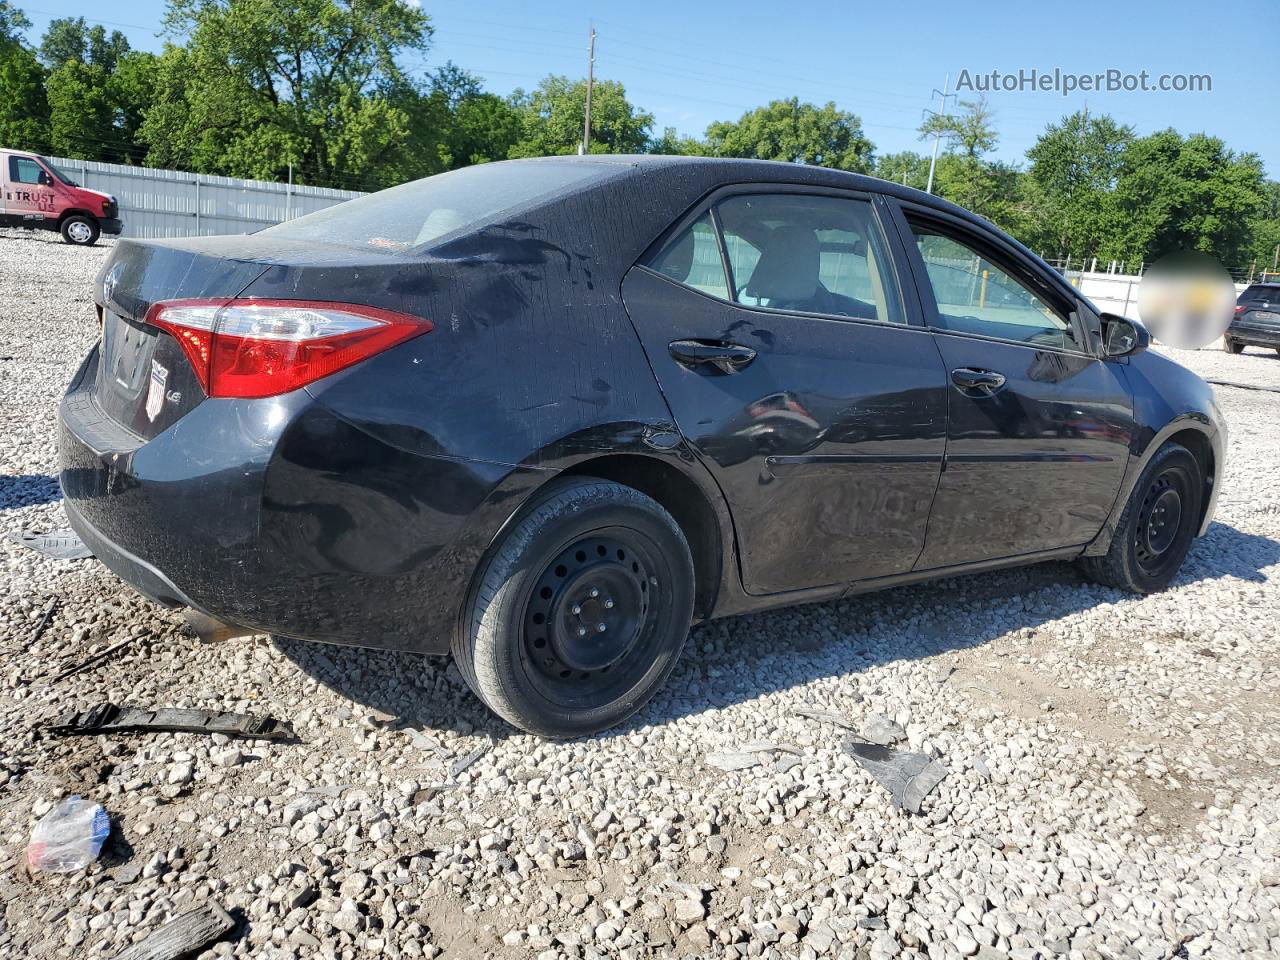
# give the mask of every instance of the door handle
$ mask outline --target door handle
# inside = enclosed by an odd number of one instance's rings
[[[1006,383],[1006,377],[999,372],[972,368],[958,368],[951,371],[951,377],[954,384],[967,394],[981,396],[991,396],[1001,389]]]
[[[722,373],[729,374],[739,372],[754,360],[756,353],[754,349],[740,344],[691,339],[672,341],[669,345],[669,350],[675,361],[688,366],[710,364]]]

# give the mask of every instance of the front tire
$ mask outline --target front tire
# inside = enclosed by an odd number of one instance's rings
[[[513,725],[536,735],[558,738],[585,736],[617,725],[641,707],[666,680],[679,657],[691,622],[694,597],[694,571],[690,551],[680,527],[663,507],[641,492],[614,482],[585,477],[553,481],[522,512],[480,570],[467,616],[453,645],[454,658],[470,687],[489,708]]]
[[[100,229],[98,223],[93,218],[81,215],[73,215],[66,218],[60,226],[60,233],[64,242],[74,245],[83,246],[93,246],[100,237]]]
[[[1184,446],[1170,442],[1157,451],[1135,485],[1118,523],[1108,553],[1103,556],[1082,558],[1084,572],[1097,582],[1138,594],[1148,594],[1164,589],[1178,572],[1188,552],[1198,526],[1204,493],[1204,481],[1198,461]]]

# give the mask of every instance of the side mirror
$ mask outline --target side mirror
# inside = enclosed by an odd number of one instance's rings
[[[50,174],[45,171],[41,170],[38,175],[38,185],[45,186],[50,186],[53,184],[53,180]]]
[[[1131,355],[1146,349],[1150,342],[1150,335],[1141,323],[1115,314],[1103,313],[1101,317],[1104,350],[1106,357],[1117,358]]]

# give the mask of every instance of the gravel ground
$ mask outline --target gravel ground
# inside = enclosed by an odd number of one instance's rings
[[[624,729],[577,743],[542,743],[493,721],[446,662],[257,637],[204,647],[182,631],[178,617],[140,600],[95,561],[55,562],[0,540],[6,577],[0,602],[0,957],[105,957],[193,905],[213,898],[241,921],[236,935],[201,957],[873,957],[1227,957],[1280,955],[1280,818],[1275,801],[1280,763],[1280,500],[1280,393],[1218,387],[1232,442],[1217,520],[1170,591],[1141,600],[1086,583],[1065,563],[991,574],[710,624],[695,630],[669,686]],[[95,334],[88,283],[108,249],[76,250],[45,236],[0,234],[9,268],[0,277],[0,533],[61,526],[53,443],[56,400]],[[281,744],[158,733],[54,740],[33,727],[55,710],[102,701],[262,712],[294,722],[302,743]],[[910,748],[937,756],[950,772],[916,817],[904,814],[841,747],[845,730],[796,711],[831,710],[857,726],[896,719]],[[113,833],[97,864],[73,875],[28,875],[22,851],[35,821],[67,792],[99,800],[113,816]],[[1208,377],[1280,387],[1280,357],[1253,349],[1238,357],[1211,350],[1176,356]],[[755,740],[787,748],[758,753],[759,765],[726,774],[706,758]],[[124,649],[60,682],[58,672],[129,638]],[[29,638],[53,597],[61,604],[35,644]]]

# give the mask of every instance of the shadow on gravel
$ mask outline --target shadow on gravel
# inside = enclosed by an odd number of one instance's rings
[[[44,475],[0,475],[0,510],[9,510],[59,501],[62,497],[56,476]]]
[[[1057,562],[904,586],[841,600],[724,619],[693,628],[680,663],[662,690],[633,719],[598,736],[605,739],[714,708],[728,706],[823,679],[854,678],[867,669],[898,660],[917,659],[977,647],[1013,631],[1036,627],[1097,605],[1137,599],[1086,580],[1072,563]],[[502,739],[518,733],[488,712],[469,691],[447,659],[315,644],[277,638],[276,645],[306,673],[356,704],[353,710],[371,709],[396,717],[390,725],[448,729]],[[1255,583],[1267,581],[1263,569],[1280,563],[1280,542],[1214,522],[1205,538],[1197,540],[1174,586],[1228,577]]]

